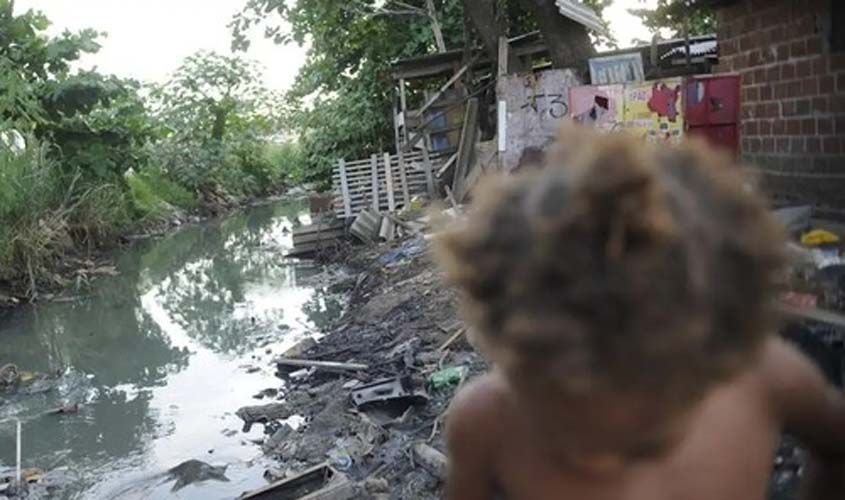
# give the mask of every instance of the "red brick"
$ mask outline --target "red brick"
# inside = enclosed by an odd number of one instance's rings
[[[771,66],[767,71],[767,79],[769,83],[775,83],[779,81],[781,72],[778,66]]]
[[[757,121],[749,120],[744,123],[743,128],[743,135],[755,136],[759,134],[759,127]]]
[[[792,28],[792,33],[794,37],[803,37],[813,33],[815,25],[815,16],[807,13],[807,6],[803,5],[800,11],[795,11],[793,15],[801,15],[796,19],[790,19],[790,25]]]
[[[768,45],[774,45],[783,41],[785,32],[782,25],[778,25],[771,28],[766,32],[766,36],[765,40]]]
[[[818,134],[823,135],[828,134],[832,134],[834,129],[834,123],[833,119],[829,118],[819,118],[817,121]]]
[[[719,49],[720,57],[730,56],[731,55],[736,54],[738,50],[736,41],[731,40],[726,41],[719,43]]]
[[[777,57],[778,61],[786,61],[790,56],[790,48],[789,44],[784,44],[777,47]]]
[[[762,144],[762,151],[764,152],[773,153],[775,150],[775,142],[774,138],[770,137],[768,137],[763,139]]]
[[[822,142],[824,154],[839,154],[841,149],[840,148],[840,142],[838,137],[825,137]]]
[[[768,84],[764,84],[760,89],[759,93],[759,97],[761,101],[767,101],[772,99],[773,93],[772,86]]]
[[[793,42],[790,46],[790,53],[793,58],[801,57],[805,56],[807,52],[806,49],[806,42],[803,40]]]
[[[812,63],[808,60],[803,60],[798,62],[796,66],[796,76],[800,78],[806,78],[811,76],[812,72]]]
[[[796,77],[796,65],[792,63],[786,63],[781,66],[781,80],[790,80]]]
[[[838,52],[840,53],[830,54],[830,67],[831,71],[837,71],[845,69],[845,52]]]
[[[748,53],[746,64],[746,67],[756,67],[761,65],[765,62],[761,51],[757,50],[753,50]]]
[[[822,56],[812,57],[812,74],[815,76],[824,75],[828,73],[827,56]]]
[[[759,84],[766,83],[766,70],[763,68],[758,68],[753,71],[753,79],[755,84]]]
[[[845,72],[841,73],[839,73],[836,78],[837,79],[837,83],[836,88],[837,88],[837,92],[845,92]]]
[[[806,116],[810,114],[811,106],[811,99],[800,99],[795,102],[795,114],[798,116]]]
[[[766,104],[766,108],[765,117],[770,118],[778,118],[780,115],[780,107],[778,103],[774,102],[769,102],[771,103]]]
[[[779,153],[788,153],[789,151],[790,139],[787,137],[780,137],[776,139],[776,151]]]
[[[801,81],[795,81],[788,83],[787,92],[787,97],[793,98],[802,96],[803,85]]]
[[[772,124],[769,120],[759,121],[759,134],[762,136],[767,136],[771,135],[772,131]]]
[[[786,128],[787,134],[792,135],[797,135],[801,133],[801,121],[796,119],[792,119],[787,121]]]
[[[781,106],[782,110],[782,115],[785,117],[790,117],[796,115],[796,105],[795,101],[784,101]]]
[[[821,96],[813,99],[812,104],[812,109],[813,113],[826,113],[828,110],[828,100],[825,96]]]
[[[812,118],[808,118],[801,121],[801,135],[816,135],[816,120]]]
[[[818,80],[814,77],[809,77],[802,82],[802,95],[809,97],[813,97],[819,93],[819,89]]]
[[[836,134],[841,137],[845,136],[845,116],[840,116],[835,118],[835,126]]]
[[[765,26],[779,25],[788,21],[789,17],[789,13],[786,8],[782,7],[777,7],[769,10],[764,13],[762,20],[762,24]]]
[[[819,94],[829,94],[833,92],[835,87],[835,78],[831,75],[827,75],[819,78]]]
[[[748,87],[743,90],[743,101],[749,103],[754,103],[758,101],[759,96],[759,92],[757,87]]]
[[[839,94],[830,96],[828,108],[830,112],[835,113],[845,113],[845,95]]]
[[[821,153],[821,140],[816,137],[807,137],[806,140],[806,153]]]
[[[806,45],[808,55],[821,54],[823,53],[823,43],[821,37],[816,35],[817,36],[812,36],[807,40]]]
[[[782,136],[786,134],[786,125],[784,120],[776,120],[773,125],[772,135],[777,136]]]
[[[754,49],[752,38],[750,34],[746,34],[740,38],[739,45],[740,51],[745,52]]]
[[[792,154],[801,153],[805,153],[805,142],[803,137],[793,137],[790,141],[790,150]]]
[[[779,100],[787,98],[788,90],[788,83],[777,83],[774,88],[774,98]]]

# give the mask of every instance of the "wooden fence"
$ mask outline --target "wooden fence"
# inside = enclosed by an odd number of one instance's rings
[[[333,180],[335,196],[334,205],[338,217],[349,218],[368,208],[381,212],[394,212],[407,206],[415,195],[425,194],[431,197],[436,196],[436,174],[448,158],[444,155],[429,155],[422,150],[401,155],[391,154],[374,155],[368,159],[347,162],[341,158],[333,172]]]

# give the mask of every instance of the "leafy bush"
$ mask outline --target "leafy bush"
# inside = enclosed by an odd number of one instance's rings
[[[280,181],[285,181],[291,184],[297,184],[307,181],[307,167],[302,150],[298,143],[292,142],[286,142],[284,143],[267,143],[264,147],[264,154],[267,161],[278,177]]]
[[[176,209],[191,210],[196,208],[198,203],[196,197],[187,189],[164,176],[162,172],[155,168],[149,167],[136,174],[127,175],[126,182],[128,187],[131,200],[137,213],[142,217],[155,217],[172,212]]]

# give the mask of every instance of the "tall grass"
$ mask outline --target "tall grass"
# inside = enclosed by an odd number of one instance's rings
[[[131,213],[122,187],[116,184],[85,184],[79,175],[68,176],[48,154],[47,147],[31,139],[20,153],[0,146],[0,280],[17,284],[26,283],[28,296],[36,296],[40,284],[54,285],[61,284],[61,278],[52,272],[67,253],[86,249],[90,250],[114,238],[131,220]]]
[[[71,244],[65,217],[60,214],[65,192],[60,182],[61,176],[56,164],[47,157],[47,147],[30,140],[24,150],[18,151],[0,146],[0,280],[16,280],[24,276],[28,277],[31,289],[34,290],[36,277],[53,255]]]

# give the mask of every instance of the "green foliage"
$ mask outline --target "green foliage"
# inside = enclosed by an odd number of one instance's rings
[[[135,82],[106,76],[91,72],[84,72],[59,81],[52,81],[42,85],[42,104],[47,116],[36,129],[39,135],[57,145],[56,152],[67,172],[80,172],[87,178],[100,179],[107,182],[113,182],[130,169],[139,169],[146,161],[143,145],[155,137],[158,132],[139,93],[140,86]]]
[[[169,134],[177,140],[203,143],[220,142],[227,138],[227,134],[237,135],[266,133],[272,129],[275,98],[261,83],[262,75],[256,64],[242,59],[201,51],[187,58],[168,83],[155,89],[154,96],[158,102],[158,113],[166,124]]]
[[[131,199],[136,211],[142,218],[157,217],[172,214],[176,209],[189,210],[197,208],[198,202],[194,194],[179,184],[169,179],[157,168],[148,167],[141,172],[127,175],[126,181]]]
[[[268,163],[274,171],[275,175],[291,184],[299,184],[309,180],[308,173],[302,149],[298,142],[291,142],[281,143],[268,143],[265,147],[265,157]]]
[[[610,26],[607,20],[604,16],[604,10],[612,4],[614,0],[581,0],[582,3],[594,10],[601,20],[606,34],[595,34],[596,41],[601,44],[606,45],[612,48],[618,48],[617,40],[612,36]]]
[[[51,23],[41,12],[30,10],[18,16],[14,15],[14,0],[0,0],[0,57],[11,61],[21,76],[29,81],[44,80],[52,76],[61,77],[69,71],[70,63],[78,59],[82,54],[97,52],[100,48],[98,40],[101,34],[93,30],[84,30],[77,33],[66,31],[60,36],[51,38],[44,33]]]
[[[280,43],[308,44],[308,56],[285,100],[284,123],[298,137],[307,178],[326,179],[333,163],[337,157],[358,158],[387,149],[393,142],[392,124],[390,120],[393,83],[387,75],[388,67],[398,59],[435,52],[436,48],[430,18],[413,13],[424,9],[426,3],[421,0],[406,2],[417,10],[402,16],[395,12],[409,10],[397,3],[372,1],[306,0],[290,3],[283,0],[249,0],[244,10],[232,23],[235,48],[245,49],[249,47],[247,35],[255,27],[264,26],[266,35]],[[464,44],[462,5],[460,0],[437,0],[435,6],[448,48],[461,48]],[[283,31],[281,23],[289,28]]]
[[[256,83],[262,80],[253,63],[202,52],[189,58],[168,84],[151,90],[153,107],[139,83],[89,71],[71,71],[70,66],[81,54],[98,50],[98,34],[90,30],[50,37],[43,33],[50,23],[42,14],[32,11],[16,16],[10,0],[0,0],[0,282],[29,285],[28,294],[35,295],[41,283],[54,284],[62,280],[52,272],[66,253],[89,249],[110,241],[136,222],[163,219],[180,210],[197,210],[202,203],[218,203],[232,195],[249,195],[272,191],[284,181],[284,171],[266,155],[266,138],[276,131],[275,98]]]
[[[669,37],[676,38],[683,37],[688,25],[690,36],[712,34],[715,30],[715,15],[712,9],[690,0],[658,0],[657,6],[653,9],[642,8],[638,9],[628,9],[631,13],[641,18],[644,25],[654,33],[659,33],[664,30],[669,30]]]

